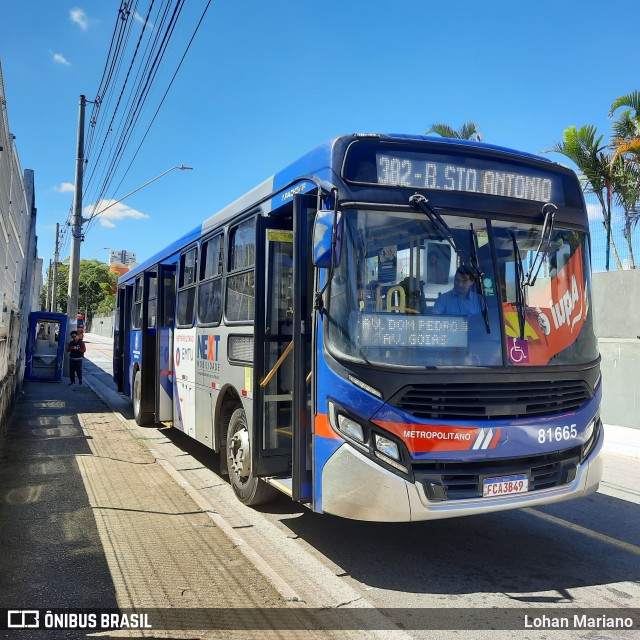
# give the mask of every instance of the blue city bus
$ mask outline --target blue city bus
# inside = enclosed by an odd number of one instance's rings
[[[597,340],[594,333],[588,217],[579,183],[572,170],[537,156],[482,143],[409,135],[353,134],[335,138],[279,172],[119,279],[115,330],[114,377],[120,391],[131,398],[137,424],[169,423],[220,454],[221,466],[238,498],[248,506],[265,502],[282,492],[316,512],[369,521],[413,521],[470,515],[556,502],[595,493],[602,474],[601,381]]]

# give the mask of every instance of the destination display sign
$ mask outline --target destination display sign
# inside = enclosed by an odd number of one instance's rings
[[[389,152],[375,151],[376,168],[375,183],[381,185],[396,186],[480,194],[501,197],[560,204],[564,202],[563,181],[561,176],[520,165],[462,156],[447,156],[400,151]],[[372,182],[372,172],[366,182]]]
[[[369,314],[365,313],[359,315],[358,332],[360,345],[365,348],[375,348],[379,349],[397,347],[426,348],[457,348],[466,349],[468,345],[468,323],[466,318],[461,316],[413,317],[384,313]]]

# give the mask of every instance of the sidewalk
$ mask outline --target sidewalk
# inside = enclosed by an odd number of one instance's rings
[[[612,425],[604,424],[605,434],[604,451],[618,455],[622,455],[635,458],[640,458],[640,429],[636,429]]]
[[[185,609],[289,607],[275,587],[248,562],[206,511],[202,510],[87,385],[26,382],[10,421],[8,434],[0,453],[0,607],[21,609],[86,608],[118,608]],[[230,632],[178,633],[152,631],[149,637],[228,637]],[[50,631],[48,637],[65,638],[87,637],[85,631]],[[43,632],[21,631],[5,637],[42,637]],[[146,637],[139,630],[133,636]]]

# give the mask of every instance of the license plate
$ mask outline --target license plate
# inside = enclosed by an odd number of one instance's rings
[[[488,478],[483,481],[483,497],[494,497],[524,493],[528,491],[528,476],[524,474],[492,478]]]

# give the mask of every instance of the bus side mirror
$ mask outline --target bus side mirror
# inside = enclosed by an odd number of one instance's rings
[[[313,232],[313,262],[314,266],[324,268],[335,266],[339,263],[342,237],[342,215],[340,211],[326,210],[319,210],[316,215]],[[332,247],[334,260],[331,265]]]

